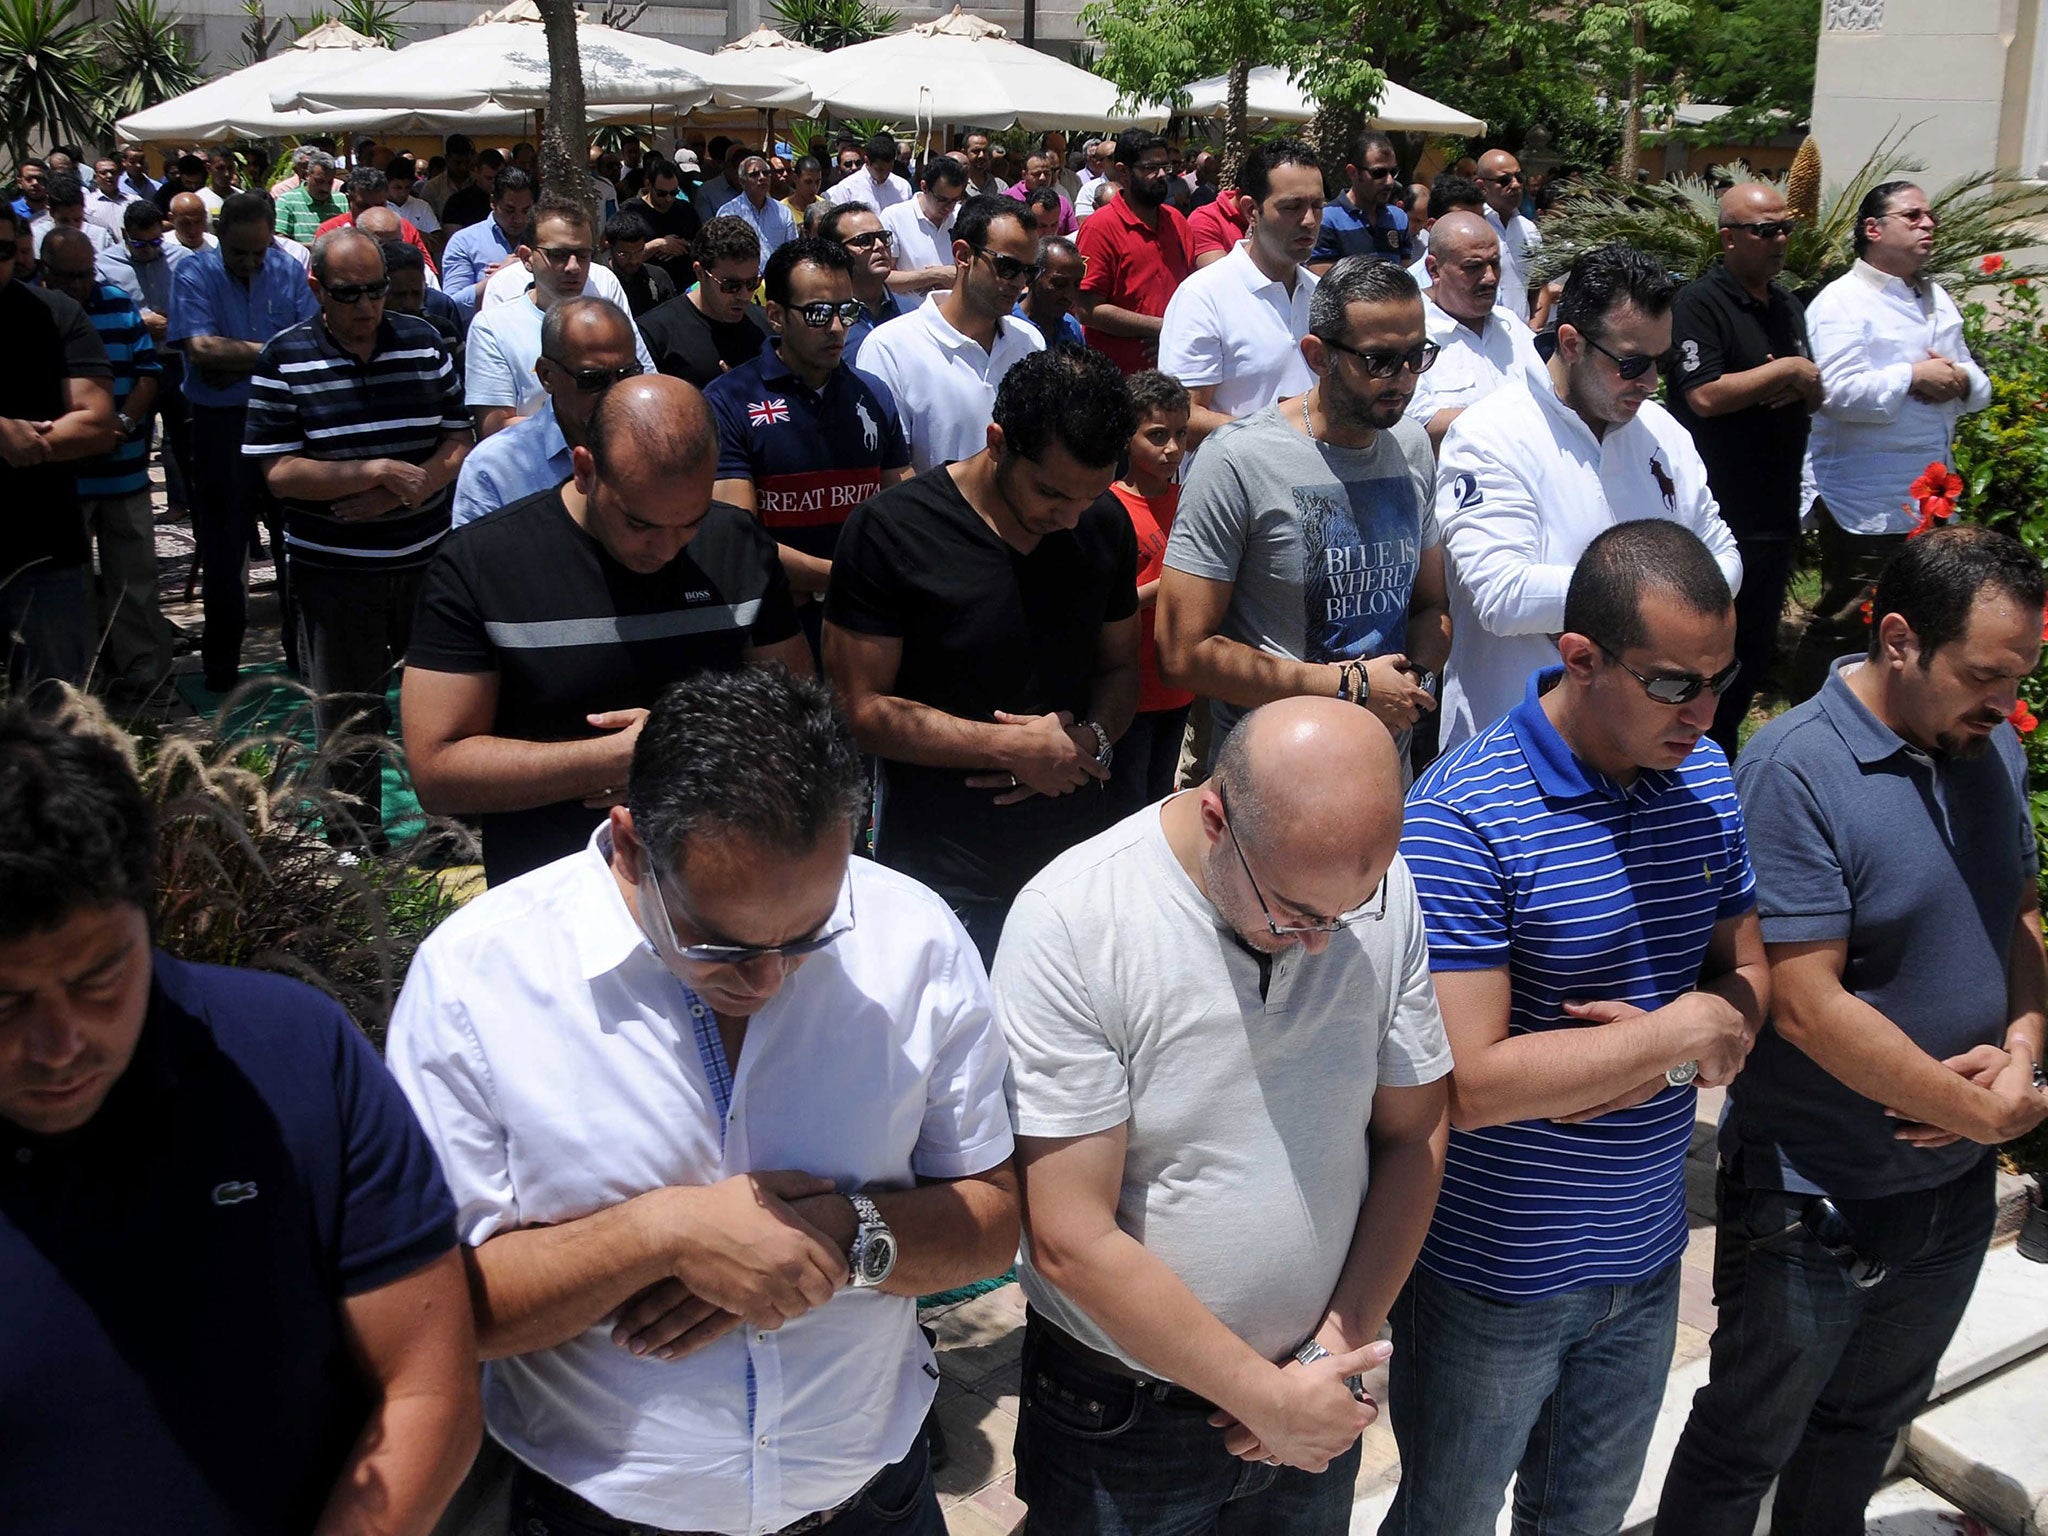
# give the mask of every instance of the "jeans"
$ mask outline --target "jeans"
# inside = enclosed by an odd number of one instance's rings
[[[0,572],[0,652],[5,655],[7,681],[17,690],[48,680],[59,680],[83,687],[90,671],[93,652],[86,566],[35,564],[13,572]]]
[[[815,1536],[947,1536],[931,1474],[927,1445],[921,1433],[905,1458],[887,1468],[845,1513],[815,1529]],[[520,1463],[513,1472],[508,1536],[657,1536],[662,1528],[612,1517],[567,1489]]]
[[[1394,1352],[1389,1379],[1389,1404],[1401,1460],[1400,1486],[1379,1536],[1492,1536],[1509,1479],[1514,1481],[1512,1530],[1519,1536],[1614,1536],[1638,1485],[1670,1368],[1677,1320],[1680,1266],[1676,1262],[1632,1285],[1596,1285],[1526,1303],[1504,1303],[1452,1285],[1417,1267],[1392,1311]]]
[[[156,410],[162,428],[161,445],[168,508],[177,511],[189,510],[190,422],[188,408],[182,392],[184,373],[182,355],[159,347],[158,355],[162,368]]]
[[[1050,1336],[1035,1314],[1027,1313],[1016,1446],[1017,1496],[1030,1507],[1028,1529],[1063,1536],[1345,1536],[1361,1454],[1356,1444],[1320,1474],[1239,1459],[1224,1448],[1225,1431],[1207,1424],[1214,1407],[1175,1388],[1147,1387],[1089,1364]]]
[[[315,716],[323,742],[345,727],[356,735],[389,737],[391,723],[386,693],[392,671],[403,660],[423,570],[417,567],[398,571],[341,571],[302,565],[295,567],[295,616],[299,629],[299,646],[315,696]],[[384,847],[382,772],[387,753],[372,745],[336,758],[332,785],[361,803],[356,814],[360,838],[374,848]]]
[[[247,626],[247,570],[250,542],[267,500],[258,461],[242,455],[246,411],[242,408],[194,405],[189,405],[191,514],[197,547],[204,625],[201,650],[206,687],[218,693],[232,688],[239,673],[241,649]]]
[[[985,970],[992,967],[1004,924],[1012,902],[1012,898],[949,897],[949,904],[979,953]]]
[[[1857,535],[1844,532],[1822,510],[1820,525],[1822,587],[1811,622],[1802,638],[1792,663],[1789,696],[1791,703],[1801,702],[1817,693],[1825,682],[1831,665],[1838,657],[1867,650],[1870,631],[1861,607],[1872,596],[1878,575],[1886,562],[1907,541],[1904,534]]]
[[[1191,705],[1176,708],[1138,713],[1116,748],[1106,795],[1109,819],[1114,823],[1172,794]]]
[[[1771,1525],[1776,1536],[1862,1536],[1865,1506],[1881,1479],[1898,1434],[1926,1402],[1938,1365],[1968,1302],[1993,1229],[1995,1160],[1988,1152],[1975,1169],[1933,1190],[1868,1201],[1837,1201],[1855,1233],[1857,1251],[1892,1265],[1885,1279],[1866,1291],[1852,1285],[1842,1264],[1797,1224],[1808,1196],[1746,1187],[1723,1169],[1718,1192],[1715,1297],[1719,1309],[1707,1384],[1697,1394],[1671,1465],[1655,1526],[1657,1536],[1749,1536],[1770,1481],[1779,1478]]]
[[[158,590],[159,569],[149,495],[146,490],[128,495],[84,499],[81,507],[97,548],[98,568],[94,591],[94,629],[104,637],[104,663],[112,676],[154,684],[168,672],[172,658],[172,627],[161,611]]]
[[[1742,588],[1735,598],[1736,630],[1735,658],[1742,667],[1731,689],[1719,696],[1711,736],[1731,760],[1736,756],[1739,729],[1752,703],[1776,667],[1778,636],[1787,588],[1799,547],[1796,538],[1737,541],[1743,572]]]

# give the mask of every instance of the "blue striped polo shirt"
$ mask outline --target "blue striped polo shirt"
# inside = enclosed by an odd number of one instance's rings
[[[1587,1027],[1563,1015],[1564,1001],[1623,1001],[1649,1012],[1694,989],[1716,924],[1753,908],[1754,884],[1733,780],[1721,749],[1705,738],[1675,772],[1643,771],[1625,788],[1577,760],[1539,703],[1563,669],[1547,668],[1532,676],[1524,701],[1494,726],[1439,759],[1409,792],[1402,848],[1423,910],[1433,971],[1509,969],[1512,1033]],[[1636,1283],[1680,1257],[1687,1239],[1683,1169],[1694,1121],[1696,1093],[1689,1085],[1580,1125],[1531,1120],[1477,1130],[1452,1129],[1443,1188],[1418,1263],[1449,1283],[1504,1301],[1528,1301],[1593,1285]]]
[[[112,370],[111,384],[116,412],[123,412],[138,379],[161,377],[161,361],[134,303],[120,286],[98,282],[86,313],[106,351]],[[149,433],[145,430],[127,437],[114,451],[78,465],[77,493],[83,499],[133,495],[148,490]]]

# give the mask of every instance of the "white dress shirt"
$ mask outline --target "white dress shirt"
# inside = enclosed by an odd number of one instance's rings
[[[1425,299],[1426,334],[1440,349],[1436,363],[1420,376],[1406,415],[1424,426],[1439,410],[1468,408],[1497,389],[1509,378],[1521,374],[1549,385],[1546,368],[1536,351],[1534,337],[1528,326],[1498,302],[1478,331],[1441,309],[1433,300]]]
[[[873,330],[861,344],[857,369],[886,385],[895,398],[916,474],[976,454],[986,447],[996,389],[1005,373],[1021,358],[1046,347],[1037,328],[1015,318],[1000,320],[992,353],[956,329],[938,309],[942,294],[932,294],[915,310]]]
[[[415,231],[424,236],[439,231],[441,226],[437,215],[429,204],[415,194],[402,205],[394,205],[393,209],[403,219],[413,224]]]
[[[1967,352],[1958,306],[1939,284],[1926,279],[1918,290],[1859,259],[1850,271],[1825,287],[1805,313],[1814,358],[1821,371],[1826,400],[1813,420],[1808,452],[1812,486],[1839,527],[1852,534],[1900,534],[1915,526],[1918,511],[1907,509],[1908,487],[1930,462],[1948,463],[1955,424],[1962,415],[1985,408],[1991,397],[1990,379]],[[1963,398],[1933,405],[1908,394],[1913,366],[1933,351],[1963,367],[1971,386]]]
[[[1567,591],[1577,559],[1596,535],[1626,520],[1661,516],[1685,525],[1706,543],[1733,589],[1741,584],[1741,558],[1708,485],[1705,467],[1686,430],[1656,401],[1646,401],[1633,421],[1596,436],[1557,393],[1546,371],[1509,381],[1460,415],[1445,436],[1439,457],[1437,507],[1451,598],[1454,642],[1444,678],[1442,743],[1445,751],[1489,726],[1522,700],[1530,673],[1557,660],[1552,636],[1561,631]]]
[[[906,178],[892,173],[881,184],[863,167],[836,183],[825,194],[828,200],[836,206],[858,203],[879,214],[911,198],[912,190]]]
[[[1543,243],[1535,223],[1518,212],[1505,223],[1489,204],[1482,212],[1501,239],[1501,276],[1498,302],[1526,323],[1530,313],[1528,293],[1532,281],[1530,268]]]
[[[515,260],[495,274],[486,285],[479,312],[492,306],[523,297],[533,285],[532,274],[525,264]],[[630,315],[630,307],[623,289],[609,267],[594,263],[589,266],[582,296],[605,298]]]
[[[486,892],[444,923],[419,950],[390,1023],[386,1058],[434,1145],[458,1206],[458,1236],[471,1247],[523,1226],[567,1223],[660,1187],[705,1185],[754,1170],[805,1169],[851,1190],[971,1176],[998,1166],[1013,1149],[1003,1092],[1007,1060],[978,957],[945,903],[918,883],[868,860],[853,858],[836,923],[852,908],[853,931],[799,967],[750,1026],[735,1076],[729,1072],[710,1011],[660,964],[624,902],[602,850],[603,827],[585,850]],[[912,1447],[937,1382],[912,1298],[849,1290],[778,1331],[737,1330],[677,1362],[637,1357],[612,1342],[607,1321],[560,1345],[487,1364],[484,1408],[491,1433],[521,1460],[617,1518],[672,1529],[763,1534],[840,1503]]]
[[[936,224],[926,216],[922,203],[922,195],[918,195],[891,207],[881,215],[882,223],[891,235],[896,271],[911,271],[934,267],[955,268],[952,232],[958,209],[958,204],[949,210],[944,220]]]
[[[1282,398],[1307,391],[1316,380],[1301,354],[1300,341],[1308,330],[1310,306],[1318,278],[1304,266],[1296,266],[1292,295],[1282,282],[1268,277],[1252,260],[1248,241],[1241,241],[1222,259],[1191,273],[1176,290],[1163,313],[1157,366],[1191,389],[1214,386],[1211,408],[1234,418],[1246,416]]]

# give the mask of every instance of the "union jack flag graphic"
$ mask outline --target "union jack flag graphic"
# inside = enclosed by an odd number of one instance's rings
[[[747,408],[750,424],[757,426],[765,426],[789,422],[790,415],[786,400],[778,397],[750,403]]]

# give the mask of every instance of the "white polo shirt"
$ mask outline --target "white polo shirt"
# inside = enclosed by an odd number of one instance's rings
[[[1930,462],[1950,463],[1954,427],[1962,415],[1982,409],[1991,401],[1990,379],[1969,355],[1957,306],[1941,285],[1928,279],[1917,289],[1859,259],[1850,271],[1825,287],[1805,313],[1814,357],[1821,371],[1826,399],[1813,421],[1808,453],[1812,484],[1835,522],[1846,532],[1867,535],[1907,532],[1918,521],[1905,490]],[[1971,385],[1965,398],[1934,404],[1909,395],[1912,368],[1933,350],[1963,367]]]
[[[1446,557],[1454,640],[1442,687],[1442,744],[1445,751],[1491,725],[1522,700],[1530,673],[1557,660],[1552,637],[1562,630],[1566,594],[1576,561],[1596,535],[1624,521],[1659,516],[1679,522],[1702,538],[1734,590],[1741,582],[1741,561],[1688,432],[1656,401],[1645,402],[1634,420],[1598,438],[1558,396],[1546,370],[1536,376],[1511,379],[1462,414],[1447,431],[1438,457],[1437,516]]]
[[[445,923],[421,946],[391,1020],[386,1058],[434,1145],[458,1206],[458,1236],[471,1247],[521,1227],[568,1222],[663,1186],[702,1186],[753,1170],[806,1169],[851,1190],[971,1176],[1000,1165],[1013,1146],[1003,1095],[1007,1059],[978,957],[945,903],[918,883],[868,860],[852,859],[838,921],[851,903],[854,930],[798,968],[750,1027],[734,1077],[708,1009],[662,967],[625,904],[601,847],[603,827],[586,849],[484,893]],[[487,1364],[483,1394],[489,1431],[521,1460],[617,1518],[672,1529],[767,1533],[843,1501],[911,1448],[934,1394],[936,1376],[910,1297],[849,1290],[776,1332],[736,1331],[678,1362],[639,1358],[611,1342],[608,1319],[562,1345]]]
[[[500,270],[487,283],[479,310],[524,296],[533,285],[533,275],[523,262],[515,260]],[[589,268],[583,295],[606,298],[630,315],[630,307],[622,286],[609,267],[593,263]]]
[[[1535,256],[1543,244],[1536,224],[1518,212],[1505,223],[1490,205],[1483,209],[1483,215],[1501,239],[1501,275],[1499,303],[1525,322],[1529,319],[1528,291],[1532,283],[1531,268]]]
[[[1287,396],[1304,393],[1316,380],[1301,354],[1300,341],[1308,330],[1310,306],[1318,278],[1304,266],[1297,266],[1291,296],[1283,282],[1268,277],[1252,259],[1248,241],[1240,241],[1224,258],[1192,273],[1176,290],[1163,313],[1157,366],[1191,389],[1215,386],[1212,408],[1234,418],[1247,416]]]
[[[907,180],[900,175],[892,173],[879,185],[864,166],[835,184],[825,194],[828,200],[837,207],[856,202],[879,214],[911,198],[912,190]]]
[[[882,223],[891,234],[896,271],[910,271],[933,267],[954,268],[952,231],[959,207],[956,203],[943,221],[935,224],[925,215],[920,194],[889,208],[881,215]]]
[[[1426,335],[1441,348],[1434,366],[1420,377],[1406,415],[1424,426],[1439,410],[1468,408],[1497,389],[1509,378],[1521,374],[1549,385],[1546,368],[1535,350],[1534,335],[1526,324],[1498,303],[1478,331],[1473,329],[1425,298]]]
[[[464,404],[472,408],[514,406],[519,417],[532,416],[547,398],[534,368],[540,358],[545,314],[522,296],[518,302],[494,305],[481,310],[469,328],[464,349]],[[636,326],[633,338],[642,373],[657,371]]]
[[[885,385],[894,396],[909,445],[913,469],[919,473],[945,463],[970,457],[985,448],[996,390],[1004,374],[1020,359],[1046,346],[1037,328],[1015,318],[1000,320],[992,353],[953,327],[939,310],[943,294],[930,294],[916,310],[872,331],[862,343],[857,368]]]

